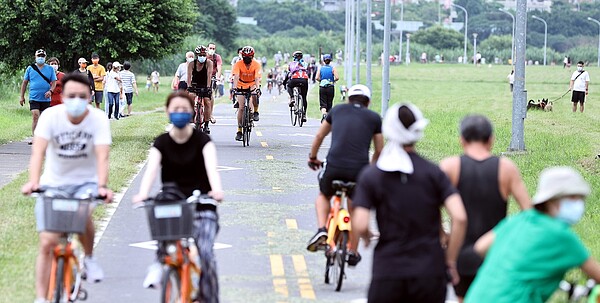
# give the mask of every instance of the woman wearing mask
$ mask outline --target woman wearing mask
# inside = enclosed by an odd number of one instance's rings
[[[50,106],[54,106],[62,103],[61,99],[62,87],[62,78],[63,78],[65,74],[63,72],[59,71],[60,64],[59,60],[55,57],[50,57],[47,62],[54,70],[56,74],[57,79],[56,86],[51,96],[51,101]]]
[[[223,200],[223,194],[220,177],[217,171],[217,158],[215,146],[208,135],[194,129],[190,123],[193,113],[193,99],[187,92],[179,91],[170,94],[167,99],[166,110],[170,121],[174,126],[170,131],[156,138],[149,154],[147,168],[143,178],[139,193],[133,199],[134,203],[140,202],[147,198],[158,172],[161,171],[161,183],[175,183],[182,193],[186,196],[191,196],[194,190],[199,189],[202,194],[207,194],[217,201]],[[202,274],[200,280],[200,302],[218,302],[218,284],[215,257],[212,249],[218,228],[218,217],[216,209],[207,209],[205,205],[199,205],[195,214],[194,228],[194,239],[197,246],[201,262]],[[150,269],[149,273],[144,282],[146,288],[160,283],[162,272],[160,265],[155,264]]]
[[[525,302],[530,303],[545,302],[557,288],[565,273],[575,267],[579,267],[592,279],[600,282],[600,265],[591,255],[576,234],[572,231],[571,226],[579,221],[584,213],[584,200],[591,192],[589,185],[576,170],[569,167],[554,167],[546,169],[541,173],[537,191],[532,201],[534,209],[527,210],[503,220],[491,231],[482,236],[474,245],[474,250],[481,255],[486,255],[485,260],[467,294],[464,302]]]
[[[210,134],[210,130],[208,126],[212,112],[211,113],[212,105],[211,107],[212,102],[211,82],[211,77],[213,69],[213,63],[211,60],[207,60],[207,48],[202,45],[196,46],[194,53],[197,59],[188,63],[187,72],[187,85],[191,88],[204,88],[206,93],[198,95],[199,99],[204,101],[204,113],[202,130],[208,134]]]

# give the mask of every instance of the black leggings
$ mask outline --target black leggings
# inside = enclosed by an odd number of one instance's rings
[[[290,96],[291,97],[293,97],[293,88],[295,87],[299,87],[301,96],[302,96],[303,100],[304,111],[306,112],[307,108],[307,101],[308,83],[308,79],[296,78],[294,79],[290,79],[288,83],[288,87],[287,89]]]
[[[320,109],[325,109],[328,113],[332,108],[335,91],[334,85],[330,85],[325,87],[320,87],[319,92],[320,105]]]
[[[426,277],[421,278],[392,279],[388,280],[372,280],[368,294],[368,303],[374,303],[444,303],[446,295],[446,287],[447,281],[445,277]]]

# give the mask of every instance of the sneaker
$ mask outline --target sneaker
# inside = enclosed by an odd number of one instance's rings
[[[308,250],[312,252],[318,251],[317,250],[320,245],[326,244],[325,243],[327,239],[327,230],[324,228],[319,228],[316,234],[311,238],[307,247],[307,251]]]
[[[259,121],[259,114],[258,112],[254,112],[253,115],[253,121]]]
[[[233,108],[239,108],[239,103],[235,102],[237,103],[234,103]]]
[[[143,287],[146,288],[157,288],[160,286],[162,278],[163,272],[163,268],[161,264],[156,262],[154,263],[148,267],[146,276],[143,282]]]
[[[216,119],[212,116],[211,116],[209,121],[211,122],[209,123],[215,124],[216,123]]]
[[[210,134],[210,130],[208,126],[204,126],[202,130],[202,132],[204,132],[206,134]]]
[[[238,131],[236,134],[235,140],[238,141],[242,141],[242,132]]]
[[[44,298],[38,298],[34,300],[34,303],[48,303],[48,301]]]
[[[348,251],[347,256],[347,262],[349,266],[355,266],[360,262],[362,258],[360,254],[357,252],[352,251]]]
[[[85,278],[87,281],[96,282],[100,282],[104,277],[104,273],[102,269],[98,264],[94,258],[86,256],[84,259],[84,268]]]

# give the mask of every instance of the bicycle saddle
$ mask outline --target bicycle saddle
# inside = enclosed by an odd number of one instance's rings
[[[355,187],[356,183],[354,182],[346,182],[339,180],[335,180],[333,181],[332,182],[332,188],[335,190],[340,190],[344,189],[347,190],[351,190]]]

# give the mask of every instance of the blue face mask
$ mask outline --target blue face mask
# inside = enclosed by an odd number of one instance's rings
[[[86,110],[88,103],[89,102],[85,99],[81,98],[63,98],[63,100],[62,100],[66,107],[67,114],[72,117],[77,118],[84,114]]]
[[[36,60],[35,60],[37,64],[41,64],[40,65],[45,63],[45,57],[36,57]]]
[[[204,63],[206,61],[206,57],[204,56],[200,56],[199,55],[198,60],[200,63]]]
[[[559,211],[556,218],[565,222],[572,225],[578,222],[582,218],[585,208],[583,199],[571,199],[565,198],[560,200],[559,205]]]
[[[170,122],[176,127],[180,129],[184,128],[185,126],[189,124],[192,118],[192,113],[186,112],[170,112],[169,115]]]

